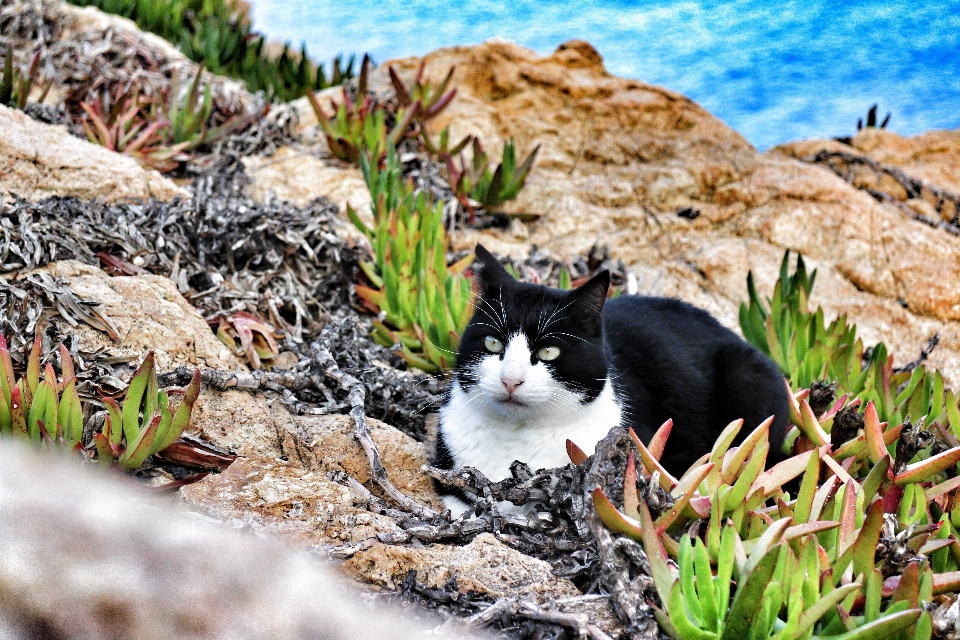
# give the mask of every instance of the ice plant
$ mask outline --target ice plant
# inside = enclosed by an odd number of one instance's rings
[[[342,104],[333,107],[334,116],[328,115],[312,91],[306,94],[320,126],[326,137],[331,153],[336,157],[351,163],[358,163],[365,152],[379,164],[390,150],[394,149],[402,137],[406,135],[411,124],[422,108],[419,100],[398,109],[392,114],[387,105],[381,104],[366,92],[370,63],[369,57],[365,56],[361,65],[356,95],[353,99],[344,88]],[[387,119],[394,120],[394,125],[387,133]]]
[[[235,355],[244,356],[252,369],[261,369],[264,364],[269,365],[271,360],[278,355],[279,349],[272,329],[253,315],[247,312],[240,311],[227,316],[219,315],[209,321],[210,326],[216,326],[216,334],[219,340],[233,351]]]
[[[769,422],[754,428],[737,447],[731,446],[743,426],[741,420],[730,424],[710,452],[679,478],[672,477],[658,462],[673,426],[668,420],[646,445],[632,434],[635,450],[628,453],[621,506],[613,503],[602,487],[594,491],[594,505],[608,528],[643,544],[661,603],[655,614],[663,629],[676,638],[760,638],[930,639],[933,620],[924,607],[940,594],[954,594],[960,586],[960,545],[955,531],[960,524],[960,412],[954,392],[945,389],[942,378],[919,367],[910,372],[894,372],[892,359],[880,344],[864,366],[862,345],[843,317],[827,326],[820,308],[812,313],[806,308],[816,273],[808,275],[801,259],[791,275],[786,256],[773,297],[762,303],[749,277],[750,304],[741,307],[741,324],[748,339],[774,357],[789,379],[791,424],[786,445],[791,454],[767,470]],[[637,487],[654,482],[673,500],[662,512],[654,514],[640,498]],[[572,443],[567,443],[571,461],[582,461],[586,456]]]
[[[60,344],[61,375],[58,379],[51,363],[41,367],[41,339],[37,337],[27,358],[25,374],[17,380],[6,340],[0,335],[0,437],[9,437],[27,442],[38,448],[85,451],[83,407],[77,389],[76,373],[69,351]],[[116,459],[121,469],[132,470],[140,466],[148,455],[162,450],[174,442],[188,425],[192,409],[200,390],[200,371],[196,370],[180,404],[175,411],[170,410],[168,394],[158,388],[154,354],[150,352],[131,380],[122,407],[112,398],[102,398],[107,410],[103,432],[92,435],[99,463],[111,467]]]
[[[193,407],[199,395],[201,380],[200,370],[196,370],[180,404],[175,411],[170,410],[168,393],[158,388],[154,351],[150,351],[130,381],[122,406],[111,398],[103,398],[107,411],[103,431],[93,436],[99,463],[109,466],[116,460],[121,469],[133,470],[140,466],[149,455],[161,451],[178,439],[189,422]]]
[[[3,74],[0,80],[0,104],[22,110],[26,107],[30,92],[37,74],[41,52],[37,50],[31,59],[30,65],[24,74],[13,65],[13,49],[12,44],[8,44],[4,60]],[[37,101],[42,103],[52,85],[51,79],[44,88]]]
[[[189,58],[218,74],[242,79],[252,94],[264,90],[269,100],[286,102],[301,97],[307,90],[319,90],[338,84],[353,75],[353,57],[344,66],[339,56],[334,58],[329,75],[309,58],[305,46],[298,53],[285,44],[279,55],[271,54],[265,38],[253,30],[249,19],[235,3],[222,0],[72,0],[74,4],[95,6],[106,12],[120,15],[132,19],[141,29],[155,33],[174,44]]]
[[[442,203],[433,203],[426,194],[415,192],[412,183],[402,179],[398,157],[391,148],[386,156],[384,169],[377,172],[365,158],[362,162],[362,169],[372,196],[373,227],[365,224],[353,209],[348,207],[348,214],[352,222],[371,242],[373,260],[361,262],[360,267],[373,286],[356,285],[356,292],[372,311],[383,314],[383,319],[374,322],[374,336],[377,341],[388,346],[399,342],[402,346],[401,355],[411,364],[426,371],[444,370],[452,367],[460,336],[470,317],[470,285],[463,272],[472,260],[471,255],[448,267],[446,256],[448,242],[442,220]]]
[[[40,369],[41,344],[39,336],[35,341],[28,357],[26,375],[16,380],[11,358],[5,338],[0,337],[0,436],[7,436],[26,441],[38,447],[66,449],[78,449],[82,446],[83,422],[80,400],[76,388],[76,379],[69,353],[61,344],[62,375],[59,381],[50,363]]]

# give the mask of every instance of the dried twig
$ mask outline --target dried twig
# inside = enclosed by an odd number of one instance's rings
[[[647,597],[654,598],[655,592],[646,556],[639,544],[627,538],[615,538],[602,522],[593,506],[592,495],[596,488],[614,484],[616,477],[623,477],[617,466],[618,459],[624,457],[624,452],[630,445],[630,439],[622,429],[613,429],[597,446],[590,468],[584,479],[584,518],[597,543],[601,559],[600,576],[601,583],[613,597],[614,608],[633,640],[655,640],[660,637],[659,628],[653,617],[652,607],[646,603]]]
[[[441,627],[441,631],[461,632],[486,626],[505,615],[520,617],[536,621],[559,625],[573,630],[581,638],[589,638],[593,640],[613,640],[610,636],[590,622],[588,614],[567,613],[516,598],[501,598],[480,612],[465,619],[451,618]]]
[[[342,388],[348,391],[349,402],[351,407],[350,414],[354,420],[355,428],[354,435],[363,447],[367,455],[371,470],[371,477],[387,494],[392,499],[405,510],[422,517],[432,518],[440,515],[434,510],[405,495],[395,487],[388,477],[364,416],[365,387],[357,378],[341,370],[325,345],[318,341],[311,346],[311,356],[322,368],[326,377],[334,381]]]
[[[954,235],[960,235],[960,196],[912,177],[898,167],[882,164],[865,157],[845,152],[822,150],[816,154],[802,159],[805,161],[826,166],[843,179],[855,185],[855,174],[851,167],[858,166],[865,166],[879,176],[887,176],[902,187],[908,198],[922,198],[926,195],[938,213],[949,216],[947,220],[932,219],[913,210],[896,197],[878,188],[870,188],[864,189],[878,200],[895,205],[912,218],[934,227],[942,229]]]

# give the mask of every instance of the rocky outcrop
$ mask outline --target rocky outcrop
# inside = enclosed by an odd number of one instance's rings
[[[7,442],[0,442],[0,636],[7,638],[137,638],[144,640],[175,638],[320,638],[341,639],[410,638],[440,625],[420,613],[416,623],[386,605],[372,607],[362,602],[357,590],[334,575],[318,557],[296,552],[276,541],[229,530],[159,505],[117,479],[57,456],[39,455]]]
[[[36,121],[17,110],[0,105],[0,195],[13,193],[32,201],[56,195],[90,199],[101,198],[108,201],[146,199],[153,197],[162,200],[170,200],[177,196],[187,196],[186,192],[154,170],[145,170],[131,157],[118,154],[69,134],[63,126],[53,126]]]
[[[105,333],[82,324],[73,329],[83,349],[91,352],[105,348],[117,356],[139,359],[149,351],[155,350],[160,370],[169,370],[181,365],[215,368],[233,371],[247,369],[216,337],[198,311],[184,299],[171,279],[153,275],[123,276],[111,277],[100,269],[75,260],[69,260],[48,264],[43,270],[62,282],[80,298],[96,304],[99,311],[109,319],[117,329],[118,340],[114,341]]]
[[[368,215],[371,200],[367,186],[359,169],[334,161],[324,160],[310,152],[284,147],[268,158],[248,157],[243,159],[250,182],[248,193],[256,200],[262,202],[271,197],[281,198],[302,207],[318,197],[328,197],[344,212],[348,203],[364,215]]]
[[[381,533],[400,531],[392,519],[366,511],[366,498],[329,479],[328,473],[345,472],[379,496],[386,497],[370,478],[368,461],[361,446],[353,438],[353,421],[348,415],[294,416],[282,408],[267,404],[262,397],[240,391],[206,392],[198,400],[190,426],[193,434],[228,448],[242,457],[221,474],[209,476],[198,483],[180,489],[184,501],[216,518],[285,536],[289,540],[305,546],[334,545],[365,540]],[[438,509],[443,507],[429,479],[420,472],[420,467],[428,462],[425,446],[386,424],[367,418],[369,426],[391,480],[402,492]]]
[[[901,364],[911,361],[935,332],[941,343],[929,360],[955,385],[960,384],[960,263],[960,238],[918,220],[893,203],[881,202],[825,167],[802,160],[822,145],[798,143],[802,151],[779,148],[760,154],[739,135],[686,97],[639,81],[614,77],[605,71],[599,54],[586,42],[572,41],[546,57],[502,40],[477,46],[442,49],[425,56],[427,75],[437,80],[454,64],[458,99],[429,125],[434,133],[449,125],[452,139],[475,132],[494,153],[511,137],[522,153],[542,144],[537,166],[511,210],[541,215],[531,224],[514,223],[510,230],[459,231],[452,238],[457,249],[468,249],[481,239],[489,249],[514,256],[526,255],[532,243],[560,258],[584,253],[595,243],[606,245],[637,274],[642,292],[679,297],[709,309],[730,327],[737,328],[737,307],[746,296],[745,277],[751,268],[767,293],[785,249],[802,253],[820,272],[812,300],[832,316],[847,312],[866,341],[884,340]],[[909,140],[883,130],[863,131],[848,145],[831,141],[827,144],[892,165],[944,189],[957,191],[960,132],[932,132]],[[413,58],[387,62],[412,75],[421,60]]]
[[[492,534],[486,533],[478,536],[467,546],[429,545],[420,549],[377,544],[352,556],[344,565],[347,570],[390,589],[400,588],[409,571],[415,569],[419,581],[432,588],[440,588],[454,578],[461,592],[478,594],[494,597],[518,597],[548,594],[556,598],[577,596],[580,592],[570,581],[554,576],[548,563],[528,557],[502,544]]]

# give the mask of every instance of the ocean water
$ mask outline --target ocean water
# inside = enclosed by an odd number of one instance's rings
[[[775,2],[759,0],[707,1],[669,1],[561,0],[549,3],[515,0],[508,3],[483,0],[468,2],[398,0],[253,0],[254,26],[274,39],[306,44],[311,58],[328,62],[335,54],[370,53],[375,61],[425,53],[443,46],[479,43],[491,37],[506,38],[546,55],[568,39],[585,39],[598,49],[611,73],[658,84],[687,95],[741,133],[761,150],[782,142],[804,138],[851,135],[871,105],[878,102],[880,119],[890,111],[889,129],[908,136],[930,129],[960,128],[960,1],[833,1]]]

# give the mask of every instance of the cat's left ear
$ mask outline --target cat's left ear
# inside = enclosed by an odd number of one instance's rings
[[[495,257],[480,244],[478,243],[475,249],[476,260],[475,265],[480,267],[477,277],[480,284],[480,291],[490,293],[495,293],[499,291],[501,287],[509,286],[516,280],[509,274]]]
[[[570,293],[574,301],[575,306],[588,315],[600,319],[603,306],[607,298],[610,281],[610,272],[604,269],[587,282]]]

